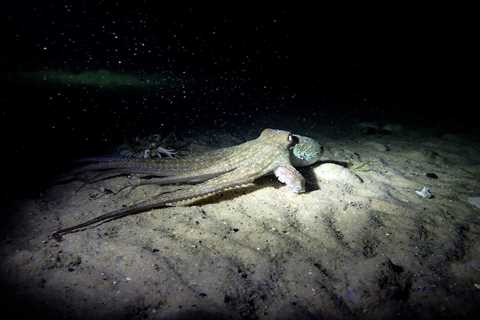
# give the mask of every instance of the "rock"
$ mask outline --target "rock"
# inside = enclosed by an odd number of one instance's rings
[[[357,127],[362,128],[368,128],[377,130],[380,129],[379,125],[373,122],[361,122],[357,124]]]
[[[390,150],[391,149],[387,146],[377,142],[372,141],[368,141],[364,143],[364,145],[377,151],[381,152],[385,152]]]
[[[387,135],[392,133],[392,131],[384,128],[385,127],[382,127],[376,123],[372,122],[362,122],[356,125],[361,134],[368,135]]]
[[[461,142],[462,140],[461,136],[457,135],[458,134],[447,133],[445,134],[443,134],[440,138],[443,140],[454,142]]]
[[[403,130],[403,126],[399,124],[394,123],[391,123],[384,125],[382,129],[386,131],[393,132],[399,132]]]
[[[340,182],[344,183],[357,184],[362,183],[362,180],[355,174],[348,169],[342,166],[336,164],[330,163],[325,163],[315,168],[314,171],[316,177],[321,180],[330,181]]]
[[[379,132],[380,128],[378,124],[371,122],[362,122],[358,124],[357,123],[357,127],[362,134],[370,135],[371,134],[376,134]]]

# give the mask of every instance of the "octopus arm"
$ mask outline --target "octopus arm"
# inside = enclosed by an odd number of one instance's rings
[[[130,215],[136,214],[154,209],[170,206],[190,204],[213,195],[232,189],[244,187],[250,185],[257,178],[269,172],[255,171],[251,169],[235,169],[199,184],[191,186],[190,188],[183,189],[169,193],[163,194],[148,200],[143,201],[128,207],[112,211],[77,225],[58,230],[53,233],[52,237],[57,240],[61,240],[63,235],[75,232],[90,226],[104,223]]]

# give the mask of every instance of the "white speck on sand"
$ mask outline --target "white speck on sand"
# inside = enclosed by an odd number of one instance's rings
[[[475,196],[477,197],[470,197],[468,198],[468,202],[477,208],[480,208],[480,196]]]

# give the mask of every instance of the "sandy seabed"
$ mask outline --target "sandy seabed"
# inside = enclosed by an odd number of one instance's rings
[[[158,209],[118,220],[66,236],[61,243],[47,238],[56,229],[85,221],[100,214],[149,197],[158,192],[158,186],[144,186],[132,192],[115,193],[132,178],[120,177],[81,188],[79,181],[49,187],[42,197],[23,200],[16,205],[14,219],[0,246],[0,274],[12,300],[25,308],[11,307],[12,314],[20,316],[30,311],[45,317],[81,319],[93,318],[102,319],[209,319],[213,318],[238,319],[380,319],[408,316],[417,319],[470,318],[480,304],[480,209],[475,204],[475,197],[480,196],[480,145],[478,140],[463,134],[439,134],[388,124],[381,129],[376,124],[361,124],[344,131],[298,127],[291,130],[317,139],[324,145],[326,160],[354,163],[352,169],[327,161],[301,170],[308,182],[308,193],[294,195],[272,177],[261,178],[255,187],[218,196],[193,206]],[[236,141],[232,135],[224,132],[216,137],[226,145]],[[414,191],[429,187],[434,197],[424,199]],[[260,130],[252,129],[249,138],[254,138]]]

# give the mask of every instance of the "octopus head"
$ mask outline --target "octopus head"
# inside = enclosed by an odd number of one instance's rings
[[[282,146],[289,146],[293,144],[294,143],[294,139],[292,134],[288,131],[275,129],[270,129],[268,128],[263,130],[262,131],[259,138],[261,138],[263,142],[264,141],[271,144],[278,144]]]

